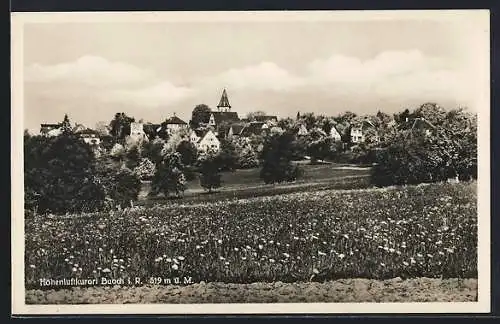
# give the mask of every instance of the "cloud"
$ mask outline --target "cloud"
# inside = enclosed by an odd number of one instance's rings
[[[229,87],[236,90],[264,90],[281,91],[296,87],[301,85],[302,79],[290,73],[276,64],[271,62],[262,62],[262,63],[241,68],[231,69],[213,77],[203,79],[199,82],[201,86],[209,84],[218,87]]]
[[[325,60],[317,60],[310,63],[308,67],[308,74],[304,83],[310,86],[328,87],[338,93],[356,93],[360,95],[370,95],[375,97],[409,99],[430,98],[455,100],[465,99],[471,94],[467,94],[467,82],[471,81],[464,77],[464,67],[453,66],[453,62],[448,62],[440,58],[428,57],[416,50],[408,51],[389,51],[383,52],[371,59],[363,60],[358,58],[339,55],[334,55]]]
[[[25,79],[29,82],[67,82],[81,84],[96,87],[122,85],[141,82],[150,79],[154,76],[153,72],[140,68],[130,64],[119,62],[111,62],[104,58],[96,56],[83,56],[75,61],[52,65],[33,64],[26,69]]]
[[[229,70],[195,84],[196,89],[210,88],[217,89],[224,87],[230,88],[232,92],[237,91],[259,93],[270,91],[281,93],[285,96],[293,93],[313,93],[319,96],[351,96],[355,97],[366,96],[363,100],[369,99],[374,100],[378,99],[394,101],[417,100],[470,100],[472,95],[471,86],[474,82],[467,78],[464,66],[457,66],[454,62],[437,57],[428,57],[416,49],[406,51],[384,51],[374,57],[367,59],[335,54],[325,59],[319,59],[305,64],[305,71],[301,74],[296,74],[289,71],[272,62],[263,62],[259,64]]]
[[[168,106],[190,96],[193,91],[189,88],[176,86],[169,82],[164,82],[151,85],[153,86],[144,87],[134,90],[129,89],[125,90],[121,89],[112,91],[106,94],[103,98],[105,101],[116,102],[121,102],[148,108],[152,108],[164,106]]]
[[[152,71],[135,66],[127,63],[111,61],[98,56],[83,56],[75,61],[52,65],[35,64],[28,67],[26,71],[25,79],[31,90],[37,92],[33,95],[41,95],[46,98],[66,102],[70,105],[76,101],[84,102],[90,100],[106,103],[122,104],[144,108],[151,108],[170,105],[189,96],[192,92],[190,88],[176,86],[167,80],[162,80]]]

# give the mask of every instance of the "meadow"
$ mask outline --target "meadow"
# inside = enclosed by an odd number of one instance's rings
[[[227,283],[328,281],[345,278],[364,278],[381,280],[391,278],[477,278],[477,235],[476,182],[455,184],[444,183],[376,189],[338,190],[315,190],[304,192],[221,201],[191,202],[133,208],[120,211],[61,216],[28,216],[25,222],[25,275],[27,288],[40,288],[38,278],[143,278],[146,284],[155,278],[191,276],[194,282],[223,282]]]

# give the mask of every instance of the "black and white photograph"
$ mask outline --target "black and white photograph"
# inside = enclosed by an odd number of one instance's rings
[[[381,11],[12,13],[12,280],[13,312],[26,314],[135,313],[174,314],[211,313],[440,313],[489,312],[490,308],[490,177],[489,172],[490,56],[489,11],[485,10]]]

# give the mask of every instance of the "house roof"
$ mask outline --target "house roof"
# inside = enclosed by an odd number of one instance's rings
[[[231,125],[231,127],[233,130],[233,134],[240,134],[241,132],[245,127],[245,125],[235,124],[233,125]]]
[[[277,120],[277,116],[275,116],[265,115],[261,116],[258,115],[253,117],[255,121],[261,122],[274,121],[272,120],[276,121]]]
[[[239,121],[239,118],[237,112],[212,112],[213,117],[214,115],[215,122],[216,124],[220,124],[222,122],[235,122]]]
[[[62,123],[51,124],[45,123],[47,124],[41,124],[41,128],[52,128],[61,127],[62,125]]]
[[[330,131],[330,133],[334,132],[334,131],[340,135],[340,133],[334,124],[333,126],[332,124]]]
[[[177,116],[173,116],[171,117],[165,121],[165,124],[177,124],[186,125],[187,123],[178,117]]]
[[[143,127],[144,132],[150,139],[156,137],[156,136],[161,129],[161,125],[160,124],[156,124],[146,123],[148,124],[144,124]]]
[[[413,129],[435,129],[436,127],[431,123],[424,118],[422,117],[420,118],[416,118],[413,123],[412,128]]]
[[[94,130],[89,128],[85,128],[85,129],[75,132],[80,135],[98,135],[98,132]]]
[[[251,122],[251,123],[247,125],[241,130],[240,135],[243,136],[258,135],[262,134],[263,130],[262,126],[266,123],[262,122]]]
[[[192,131],[195,133],[198,138],[197,143],[201,142],[209,132],[212,132],[213,134],[212,130],[208,129],[197,129]]]
[[[218,108],[222,107],[227,108],[231,108],[231,104],[230,106],[227,94],[226,89],[224,89],[219,103],[217,106]]]

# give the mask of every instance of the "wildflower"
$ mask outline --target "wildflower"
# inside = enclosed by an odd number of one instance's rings
[[[410,265],[409,264],[408,262],[404,261],[403,260],[403,264],[406,266]]]
[[[394,248],[390,248],[389,251],[390,253],[394,253],[395,251],[395,249]]]
[[[73,272],[76,272],[77,270],[76,266],[75,268],[74,266],[72,269]]]
[[[185,260],[186,259],[182,256],[178,256],[177,259],[181,261]]]
[[[220,239],[219,238],[217,242],[220,244],[222,244],[222,240]]]
[[[260,245],[258,247],[261,251],[263,249],[263,245],[258,244]]]
[[[242,260],[246,260],[248,258],[244,257],[241,257]]]
[[[319,274],[319,270],[315,268],[313,270],[314,275],[315,274]]]
[[[287,253],[283,253],[283,255],[287,258],[289,258],[291,256]]]
[[[172,260],[171,258],[166,258],[165,261],[169,263],[173,261]]]
[[[34,269],[35,267],[36,269],[35,265],[31,264],[33,265],[30,265],[30,268]]]
[[[196,247],[195,247],[197,250],[201,248],[201,246],[200,245],[196,245]]]
[[[234,251],[238,252],[240,250],[236,247],[235,246]]]
[[[178,265],[177,264],[173,264],[172,267],[172,269],[177,270],[178,270]]]
[[[318,255],[323,256],[324,256],[326,255],[327,254],[321,251],[318,251]]]
[[[342,259],[346,256],[343,254],[339,254],[339,258]]]
[[[381,263],[379,264],[383,267],[387,266],[383,263]]]
[[[63,260],[66,262],[69,262],[69,259],[67,258]]]
[[[222,256],[220,256],[220,260],[223,261],[226,259]]]
[[[275,261],[275,260],[271,258],[270,257],[269,262],[274,263]]]

